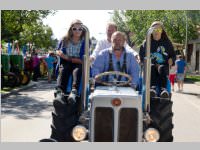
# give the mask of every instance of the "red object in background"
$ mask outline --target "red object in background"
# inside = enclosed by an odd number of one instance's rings
[[[176,74],[170,74],[169,77],[170,82],[173,86],[174,85],[176,76]]]
[[[32,58],[24,58],[24,64],[25,70],[32,72],[33,71]]]

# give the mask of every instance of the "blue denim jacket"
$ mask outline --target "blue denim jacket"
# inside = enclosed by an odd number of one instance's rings
[[[116,56],[112,53],[112,49],[111,48],[107,48],[109,49],[102,50],[96,58],[93,64],[92,69],[92,76],[94,77],[98,74],[108,71],[109,67],[109,54],[111,51],[112,55],[113,69],[114,71],[118,71],[117,66],[117,61]],[[120,58],[120,63],[121,67],[122,67],[124,60],[124,53],[126,53],[126,69],[127,74],[129,74],[132,78],[132,86],[134,87],[138,85],[139,81],[139,65],[134,56],[132,52],[128,50],[124,49],[124,50]],[[125,81],[126,80],[125,76],[124,78],[121,78],[121,81]]]

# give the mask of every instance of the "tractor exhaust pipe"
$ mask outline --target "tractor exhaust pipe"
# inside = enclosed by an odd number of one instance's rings
[[[151,73],[151,60],[150,56],[151,44],[151,35],[154,29],[155,28],[149,28],[147,33],[146,46],[146,52],[145,57],[146,55],[145,60],[146,58],[145,65],[145,70],[144,75],[146,91],[145,94],[145,110],[146,112],[150,112],[150,89]]]
[[[81,110],[82,108],[81,112],[82,111],[86,110],[87,106],[87,88],[89,81],[89,77],[90,73],[89,75],[90,68],[89,53],[89,37],[90,37],[88,28],[84,25],[82,25],[82,26],[86,33],[85,36],[85,53],[83,57],[82,75],[82,86],[81,101],[81,107],[82,105]]]

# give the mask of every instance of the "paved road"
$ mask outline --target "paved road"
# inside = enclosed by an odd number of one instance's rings
[[[4,142],[36,142],[40,140],[41,138],[45,138],[49,137],[51,132],[50,128],[51,120],[52,102],[54,97],[53,96],[53,89],[55,86],[55,82],[52,84],[48,84],[47,81],[40,81],[37,85],[27,90],[25,90],[20,92],[16,95],[11,95],[1,100],[1,108],[2,106],[1,115],[1,141]]]
[[[174,141],[177,142],[200,142],[200,86],[199,86],[195,84],[185,84],[183,93],[179,93],[175,92],[173,94],[173,99],[174,105],[173,104],[174,119],[173,117],[174,125]]]
[[[51,130],[50,131],[51,117],[52,106],[53,96],[53,88],[56,84],[49,84],[45,81],[42,82],[30,89],[20,92],[16,95],[12,95],[2,100],[2,105],[1,128],[1,142],[36,142],[42,138],[46,138],[50,136]],[[183,93],[174,92],[172,98],[174,103],[173,108],[174,116],[173,120],[174,124],[174,142],[200,142],[200,86],[193,84],[185,84],[185,88]]]

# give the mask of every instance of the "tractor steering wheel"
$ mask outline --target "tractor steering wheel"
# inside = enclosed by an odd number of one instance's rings
[[[116,86],[122,86],[129,85],[131,83],[132,77],[129,75],[128,74],[117,71],[107,71],[109,72],[104,72],[97,75],[96,74],[95,81],[96,82],[102,84],[102,85],[111,86],[115,85]],[[105,76],[109,76],[107,75],[113,75],[118,76],[116,75],[123,77],[125,77],[129,80],[125,81],[118,81],[118,79],[116,79],[112,81],[104,81],[101,79]]]

